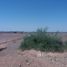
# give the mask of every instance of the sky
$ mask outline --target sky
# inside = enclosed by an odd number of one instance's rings
[[[48,31],[54,32],[58,31],[63,32],[67,32],[67,0],[0,0],[0,31],[34,31],[39,28],[43,28],[47,27],[48,29]]]

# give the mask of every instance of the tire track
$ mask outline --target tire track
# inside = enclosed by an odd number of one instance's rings
[[[0,41],[0,45],[10,42],[14,42],[15,41],[23,39],[21,38],[17,38],[9,40],[1,42]]]

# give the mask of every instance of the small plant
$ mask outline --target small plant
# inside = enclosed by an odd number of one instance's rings
[[[47,30],[45,29],[39,29],[34,33],[30,34],[30,36],[27,36],[25,37],[23,42],[21,43],[20,48],[20,49],[24,50],[28,50],[33,49],[37,50],[51,52],[49,51],[54,52],[63,52],[64,51],[63,46],[63,44],[60,38],[60,37],[57,36],[57,34],[53,35],[48,34]]]

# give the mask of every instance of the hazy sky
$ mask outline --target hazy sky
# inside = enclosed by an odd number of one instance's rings
[[[67,33],[67,0],[0,0],[0,31],[34,31],[38,28],[41,28],[48,27],[48,31],[66,31]]]

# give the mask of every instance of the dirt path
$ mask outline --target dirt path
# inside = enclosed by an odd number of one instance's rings
[[[9,36],[9,34],[6,34],[6,35],[5,34],[0,36],[0,37],[3,37],[1,42],[1,39],[0,39],[0,45],[4,45],[5,44],[7,48],[0,52],[0,56],[5,56],[9,54],[13,55],[12,54],[15,54],[19,46],[20,46],[21,41],[24,35],[17,35],[17,34],[15,34],[14,35],[13,34]],[[4,38],[4,37],[6,37]]]
[[[24,35],[21,34],[21,35],[20,34],[19,35],[15,35],[15,34],[14,35],[12,34],[10,35],[9,34],[6,34],[6,35],[4,34],[0,36],[2,38],[2,40],[0,39],[0,45],[3,45],[6,44],[7,45],[7,48],[2,51],[0,51],[0,67],[17,67],[18,65],[17,62],[19,60],[20,61],[20,59],[17,57],[18,55],[17,55],[17,49],[18,49],[18,47],[20,46],[21,39]],[[3,38],[2,38],[3,37]],[[5,37],[5,38],[4,38]]]

